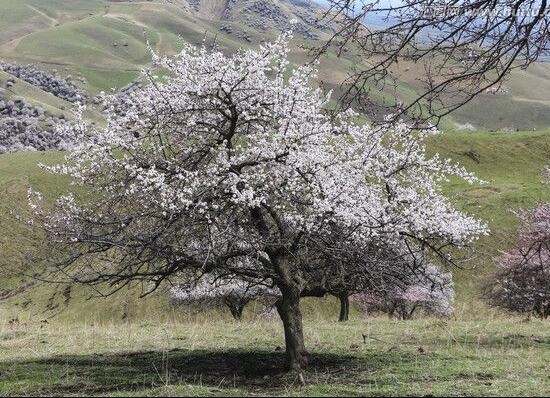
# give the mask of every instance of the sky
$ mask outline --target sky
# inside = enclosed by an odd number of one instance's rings
[[[372,27],[381,26],[388,25],[384,20],[385,15],[376,14],[370,12],[364,20],[366,24]],[[401,4],[403,0],[381,0],[376,7],[386,7],[390,5],[394,5]],[[327,0],[313,0],[314,2],[319,4],[323,6],[327,6],[330,2]],[[367,2],[367,0],[362,1]],[[360,1],[357,2],[360,3]]]

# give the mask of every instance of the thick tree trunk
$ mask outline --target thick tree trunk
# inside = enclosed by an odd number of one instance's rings
[[[349,310],[350,306],[349,297],[347,294],[342,294],[339,296],[340,302],[340,310],[339,321],[341,322],[348,321],[349,319]]]
[[[280,300],[276,304],[277,310],[283,323],[285,336],[287,363],[288,370],[300,371],[307,367],[308,359],[308,355],[304,343],[302,320],[302,315],[299,306],[300,300],[300,296],[299,292],[286,292]]]

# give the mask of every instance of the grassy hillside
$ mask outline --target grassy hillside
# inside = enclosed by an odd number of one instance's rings
[[[532,208],[537,202],[547,200],[549,196],[548,186],[540,173],[550,162],[550,135],[545,132],[488,133],[449,132],[433,140],[430,146],[431,150],[456,160],[487,182],[484,186],[470,185],[456,181],[447,185],[446,191],[460,207],[486,221],[492,230],[490,236],[482,238],[476,245],[476,256],[464,265],[465,269],[455,271],[458,295],[458,309],[465,315],[471,315],[477,312],[479,284],[494,268],[493,258],[514,243],[518,219],[512,214],[512,210]]]
[[[88,82],[88,88],[91,93],[123,86],[135,78],[142,67],[149,63],[150,55],[147,46],[147,41],[157,50],[172,53],[179,47],[180,36],[196,43],[200,42],[206,32],[217,32],[217,28],[193,17],[182,8],[161,2],[115,2],[99,0],[65,2],[52,0],[24,0],[20,2],[14,2],[10,0],[0,0],[0,15],[13,15],[2,24],[2,33],[7,32],[0,40],[0,58],[21,63],[35,63],[46,69],[57,69],[63,74],[82,74]],[[18,10],[14,16],[12,10]]]
[[[464,269],[455,269],[458,316],[466,319],[493,312],[482,305],[478,297],[479,285],[493,270],[493,258],[513,243],[517,226],[517,220],[510,210],[531,207],[538,202],[549,198],[549,191],[539,172],[550,163],[550,134],[546,132],[485,133],[448,132],[430,141],[430,150],[458,161],[485,180],[488,184],[471,186],[459,181],[453,181],[444,189],[460,207],[488,222],[492,231],[490,236],[481,239],[476,246],[476,256],[464,265]],[[27,153],[6,154],[0,156],[0,224],[6,233],[0,235],[0,268],[12,271],[5,273],[0,292],[10,287],[23,286],[28,280],[20,275],[21,271],[31,272],[33,265],[26,256],[27,252],[38,244],[30,227],[15,218],[17,214],[25,215],[25,197],[29,186],[44,192],[47,198],[65,189],[67,181],[49,175],[37,167],[37,163],[52,163],[62,159],[62,153]],[[137,297],[141,291],[137,286],[131,292],[108,299],[87,300],[93,293],[82,288],[65,290],[65,286],[31,289],[7,300],[0,301],[0,313],[14,317],[45,318],[61,312],[60,317],[64,319],[97,319],[110,320],[154,318],[169,319],[175,315],[174,309],[170,308],[165,292],[140,301]],[[328,299],[320,307],[317,299],[305,303],[305,313],[311,317],[320,317],[329,319],[335,316],[337,308],[334,300]],[[52,300],[51,296],[55,289],[58,294]]]
[[[18,96],[23,97],[29,102],[35,106],[39,106],[55,114],[60,114],[66,111],[70,111],[72,104],[64,100],[46,92],[37,87],[30,84],[20,79],[15,79],[15,84],[12,89],[5,91],[5,96],[8,100]],[[0,70],[0,87],[5,87],[7,80],[13,77],[7,73]]]
[[[549,98],[547,94],[550,89],[550,63],[538,63],[524,71],[513,73],[510,79],[503,84],[509,92],[505,94],[483,94],[453,114],[453,118],[460,123],[470,123],[474,126],[495,130],[502,129],[514,130],[518,128],[525,130],[536,130],[545,129],[550,125]]]
[[[482,130],[537,130],[546,129],[550,122],[549,103],[547,93],[550,88],[550,62],[537,62],[525,70],[514,70],[509,77],[503,83],[500,91],[494,94],[487,92],[481,93],[465,106],[452,113],[445,121],[445,125],[451,128],[461,126],[468,128]],[[422,79],[425,67],[420,63],[402,61],[392,67],[392,72],[401,82],[406,83],[412,92],[402,91],[398,94],[404,101],[410,100],[412,95],[419,90],[424,90]]]
[[[312,22],[316,13],[303,7],[304,2],[286,0],[265,2],[265,8],[278,10],[269,17],[259,14],[252,1],[237,1],[231,10],[227,9],[229,3],[222,1],[194,1],[195,6],[184,0],[173,1],[43,0],[0,0],[0,59],[22,63],[33,63],[44,69],[56,69],[63,75],[83,76],[86,80],[86,87],[91,94],[124,86],[138,76],[140,70],[150,62],[146,41],[158,52],[173,53],[179,48],[181,40],[199,44],[207,36],[209,44],[215,39],[220,48],[230,52],[239,47],[253,46],[265,40],[271,40],[294,15],[309,15]],[[550,125],[550,103],[546,94],[550,88],[550,64],[540,63],[525,71],[517,71],[505,85],[508,92],[495,95],[484,94],[446,120],[445,126],[449,127],[470,125],[478,129],[540,130]],[[328,88],[336,88],[352,67],[360,68],[370,60],[337,59],[332,53],[322,62],[320,77]],[[402,63],[394,72],[400,80],[396,94],[403,100],[411,99],[419,86],[419,75],[422,71],[422,65]],[[394,104],[394,91],[385,93],[372,93],[376,101]],[[292,58],[299,64],[306,59],[306,53],[296,49]],[[308,29],[314,37],[323,38],[323,31],[310,24]],[[296,28],[298,39],[304,40],[300,26]]]

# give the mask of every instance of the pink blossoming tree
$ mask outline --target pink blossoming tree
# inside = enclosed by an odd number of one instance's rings
[[[487,284],[484,289],[484,295],[490,304],[521,313],[532,313],[542,318],[547,318],[550,314],[550,204],[543,204],[530,211],[522,212],[518,214],[523,224],[519,232],[519,237],[516,246],[501,256],[498,260],[498,271],[494,279]]]
[[[388,284],[382,289],[378,288],[371,291],[367,290],[355,294],[350,297],[350,302],[358,304],[362,309],[366,318],[371,312],[385,312],[391,317],[395,317],[405,320],[411,319],[416,310],[421,310],[428,314],[448,317],[453,315],[454,311],[453,307],[454,291],[451,273],[443,273],[435,265],[429,264],[422,268],[420,272],[408,272],[404,269],[402,278],[399,283]]]

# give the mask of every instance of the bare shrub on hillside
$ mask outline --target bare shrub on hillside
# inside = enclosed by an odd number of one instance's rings
[[[0,62],[0,69],[39,88],[55,96],[73,103],[83,103],[87,101],[87,95],[86,91],[69,81],[56,74],[52,74],[48,72],[38,69],[32,65],[22,65],[14,63],[10,63]]]

